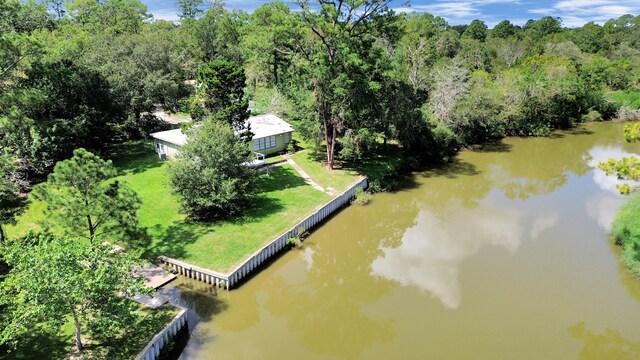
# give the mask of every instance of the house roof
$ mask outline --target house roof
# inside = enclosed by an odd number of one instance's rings
[[[267,115],[252,116],[246,121],[249,123],[251,132],[254,134],[253,139],[257,139],[266,137],[290,132],[294,131],[293,127],[287,122],[275,115],[271,114],[265,114]],[[187,140],[187,136],[182,133],[181,129],[175,129],[173,130],[163,131],[149,134],[150,136],[156,139],[180,146],[186,145]]]
[[[293,127],[287,122],[275,115],[271,114],[265,114],[267,115],[252,116],[247,121],[250,125],[250,131],[254,134],[253,139],[256,139],[286,133],[294,131]]]
[[[156,139],[180,146],[186,145],[187,139],[186,135],[182,133],[180,128],[171,130],[158,132],[149,134],[150,136]]]

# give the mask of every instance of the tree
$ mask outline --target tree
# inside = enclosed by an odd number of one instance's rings
[[[287,74],[294,57],[302,51],[303,34],[300,18],[291,12],[288,6],[281,2],[271,2],[263,5],[253,12],[243,39],[244,52],[247,63],[247,70],[252,72],[254,82],[264,80],[271,85],[281,85],[287,78]]]
[[[123,34],[116,36],[105,34],[95,36],[81,60],[88,67],[96,69],[109,82],[111,90],[111,97],[120,111],[125,111],[128,116],[127,124],[136,127],[140,126],[143,114],[153,112],[159,103],[170,109],[175,110],[179,101],[190,93],[183,82],[187,76],[183,68],[184,64],[189,61],[188,56],[176,43],[175,34],[175,25],[158,21],[147,26],[137,34]]]
[[[31,65],[24,78],[20,78],[6,94],[7,104],[0,109],[0,114],[4,113],[6,117],[4,122],[5,136],[0,138],[0,142],[19,159],[19,170],[31,180],[38,180],[49,172],[56,162],[70,157],[74,149],[79,147],[101,149],[112,137],[112,130],[123,117],[122,112],[112,101],[108,82],[96,72],[68,61],[54,62],[53,63],[38,61]]]
[[[195,19],[204,11],[200,8],[203,4],[203,0],[177,0],[178,10],[178,15],[181,20],[190,19]]]
[[[492,29],[490,33],[491,37],[497,38],[506,39],[516,34],[517,27],[508,20],[504,20],[499,23]]]
[[[462,36],[468,38],[482,42],[484,42],[487,36],[487,26],[483,21],[479,20],[473,20],[470,24],[465,30]]]
[[[145,231],[138,226],[137,212],[141,205],[141,201],[136,193],[128,186],[118,180],[113,180],[117,173],[110,160],[106,161],[84,149],[75,149],[71,159],[57,163],[53,172],[48,178],[47,182],[36,186],[33,192],[35,198],[46,203],[45,213],[48,223],[57,226],[70,236],[88,239],[91,244],[96,245],[98,238],[106,237],[117,242],[125,241],[135,245],[147,240]]]
[[[8,305],[10,312],[1,331],[0,343],[16,342],[22,334],[32,331],[33,327],[44,323],[59,327],[66,323],[68,318],[72,318],[75,330],[76,350],[83,351],[83,334],[88,332],[93,340],[108,339],[114,334],[130,329],[136,318],[137,303],[129,299],[135,295],[149,293],[144,287],[142,276],[133,275],[135,269],[139,264],[131,257],[125,253],[114,252],[112,246],[106,243],[90,245],[70,238],[33,234],[21,241],[13,241],[7,252],[6,260],[12,269],[0,284],[0,305]]]
[[[9,160],[4,156],[0,156],[0,245],[5,243],[6,237],[3,227],[3,225],[10,224],[15,224],[15,218],[25,210],[26,202],[25,197],[21,194],[20,189],[16,181],[11,176],[11,172],[13,167]]]
[[[193,31],[193,37],[197,39],[197,47],[202,53],[202,61],[207,62],[214,60],[227,60],[239,65],[243,64],[242,49],[239,45],[242,41],[243,29],[247,22],[247,14],[240,11],[235,11],[231,12],[226,10],[222,2],[214,0],[205,13],[195,24]]]
[[[389,0],[342,0],[338,1],[318,0],[319,8],[317,12],[313,11],[309,0],[297,0],[304,20],[315,36],[318,44],[312,50],[311,76],[314,91],[315,107],[325,141],[327,165],[329,169],[333,169],[335,160],[334,156],[337,140],[347,123],[356,119],[353,106],[360,107],[367,99],[364,95],[377,86],[376,82],[370,79],[371,72],[369,67],[374,61],[372,46],[376,34],[386,33],[394,15],[388,8]]]
[[[526,34],[536,41],[540,41],[546,36],[551,34],[558,33],[562,31],[562,21],[559,17],[554,18],[550,16],[545,16],[538,20],[528,20],[524,27]]]
[[[248,99],[245,97],[244,90],[246,80],[243,68],[225,60],[214,60],[205,65],[198,71],[196,81],[198,86],[197,95],[202,104],[205,116],[214,116],[218,119],[223,119],[227,123],[246,141],[251,140],[252,135],[246,121],[249,117],[250,113],[248,109]]]
[[[191,218],[199,220],[206,220],[229,217],[241,213],[255,196],[255,172],[246,165],[249,148],[247,144],[240,139],[223,119],[214,117],[205,119],[202,125],[191,127],[189,135],[189,141],[182,149],[176,161],[170,164],[169,171],[170,183],[174,192],[179,196],[182,210]]]
[[[459,98],[468,91],[469,87],[468,80],[469,72],[465,69],[452,64],[448,64],[434,68],[432,76],[434,79],[434,88],[429,97],[429,103],[434,112],[436,118],[450,127],[453,121],[451,114]]]

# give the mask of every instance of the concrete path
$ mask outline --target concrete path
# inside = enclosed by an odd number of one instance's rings
[[[162,286],[176,279],[177,276],[155,265],[150,265],[135,272],[137,274],[145,277],[145,286],[156,290]],[[152,295],[154,296],[141,295],[139,294],[134,296],[134,300],[151,308],[156,308],[168,302],[169,298],[157,292]]]
[[[166,271],[163,269],[155,265],[151,265],[136,271],[136,275],[137,274],[144,276],[146,280],[145,285],[151,288],[157,289],[163,285],[175,279],[176,279],[176,275]]]
[[[296,170],[305,181],[306,183],[310,185],[317,190],[331,194],[331,193],[327,191],[321,186],[315,182],[311,178],[301,167],[292,159],[290,157],[288,154],[284,154],[283,156],[287,162],[289,164]]]

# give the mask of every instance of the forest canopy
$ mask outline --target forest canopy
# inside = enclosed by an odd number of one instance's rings
[[[253,113],[273,111],[293,122],[308,144],[314,144],[330,168],[342,161],[355,161],[377,150],[380,144],[397,144],[406,156],[418,161],[442,161],[461,147],[508,135],[543,136],[555,128],[566,128],[582,121],[612,118],[623,104],[607,101],[608,92],[640,90],[640,16],[626,15],[603,24],[589,23],[577,28],[566,28],[559,18],[532,19],[520,26],[505,20],[490,28],[480,20],[453,26],[439,16],[426,13],[395,14],[388,6],[389,0],[345,1],[341,2],[298,0],[289,6],[283,2],[268,2],[251,13],[227,9],[221,2],[179,1],[180,22],[153,19],[141,1],[32,1],[8,0],[0,4],[0,152],[16,165],[10,176],[24,187],[44,180],[58,161],[70,158],[77,147],[100,153],[111,144],[147,137],[148,133],[168,127],[152,114],[159,106],[168,111],[201,115],[203,106],[193,84],[211,61],[233,64],[245,72],[245,96]]]

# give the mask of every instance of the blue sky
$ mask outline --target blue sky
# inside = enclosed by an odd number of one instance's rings
[[[569,27],[580,26],[589,21],[603,23],[609,19],[630,13],[640,16],[640,0],[491,0],[456,0],[452,1],[436,0],[410,0],[410,6],[406,6],[405,0],[393,0],[390,6],[398,12],[416,11],[421,12],[426,12],[443,17],[452,25],[468,23],[475,18],[485,21],[490,27],[505,19],[521,25],[529,19],[536,19],[545,16],[562,17],[564,25]],[[158,19],[177,20],[175,0],[142,0],[148,7],[150,12]],[[250,12],[268,1],[256,0],[226,0],[225,5],[231,9],[240,9]]]

